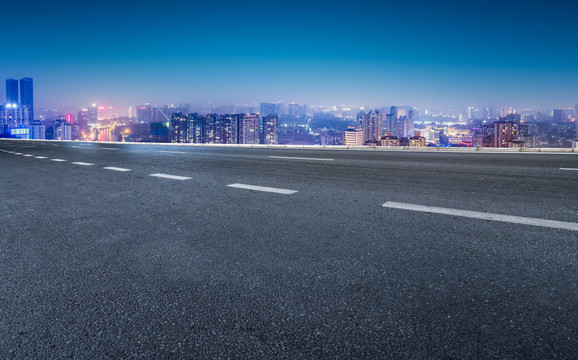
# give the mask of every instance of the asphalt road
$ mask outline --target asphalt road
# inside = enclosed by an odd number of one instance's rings
[[[292,358],[481,359],[578,359],[577,230],[545,226],[546,220],[578,224],[578,169],[578,154],[389,152],[158,146],[17,141],[0,141],[0,285],[0,358]],[[382,206],[389,202],[457,210],[454,216]],[[464,217],[460,210],[494,214],[495,220]],[[510,222],[506,216],[537,221],[538,225]],[[250,190],[247,186],[267,187]]]

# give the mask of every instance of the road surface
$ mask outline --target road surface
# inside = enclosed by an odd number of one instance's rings
[[[162,146],[60,142],[0,141],[0,358],[257,358],[516,359],[577,359],[578,154],[389,152]]]

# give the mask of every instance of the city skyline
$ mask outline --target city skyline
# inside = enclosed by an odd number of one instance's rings
[[[253,0],[239,4],[228,1],[206,4],[172,0],[161,6],[151,2],[102,2],[97,6],[65,1],[49,3],[6,4],[6,12],[26,15],[26,22],[19,16],[8,17],[4,25],[19,35],[0,60],[3,78],[34,77],[38,107],[91,104],[95,102],[121,106],[149,103],[234,104],[267,101],[335,105],[409,104],[423,108],[448,109],[491,104],[503,104],[523,108],[550,109],[574,106],[578,95],[575,84],[578,80],[578,70],[575,64],[578,26],[574,18],[578,5],[555,1],[547,9],[536,2],[491,1],[476,5],[444,0],[435,4],[415,0],[404,4],[357,2],[293,2],[290,7]]]

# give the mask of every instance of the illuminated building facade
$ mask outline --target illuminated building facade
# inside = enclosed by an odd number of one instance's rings
[[[189,143],[190,141],[189,131],[190,125],[190,119],[188,115],[181,113],[174,113],[171,117],[169,128],[169,142],[174,143]]]
[[[238,144],[259,144],[259,122],[260,118],[258,114],[238,114]]]
[[[400,146],[400,142],[399,138],[393,135],[392,132],[387,132],[385,136],[381,137],[381,146]]]
[[[343,141],[345,146],[363,146],[364,142],[364,135],[362,129],[356,128],[351,126],[348,130],[344,131]]]
[[[278,143],[278,115],[267,115],[263,117],[263,143],[269,145]]]
[[[409,146],[414,147],[424,147],[427,145],[425,137],[421,136],[421,132],[419,131],[415,131],[415,135],[411,137],[409,137]]]

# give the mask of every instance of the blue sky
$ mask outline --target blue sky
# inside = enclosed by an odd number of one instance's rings
[[[222,1],[200,2],[174,0],[162,1],[99,1],[90,3],[57,0],[50,2],[15,2],[3,6],[5,15],[0,26],[12,38],[0,50],[0,73],[4,78],[29,76],[35,79],[35,99],[38,106],[78,105],[100,102],[122,106],[150,102],[161,104],[175,102],[227,104],[266,101],[294,101],[311,104],[404,104],[441,109],[476,105],[505,104],[519,107],[552,108],[578,104],[578,2],[560,1],[498,1],[410,0],[402,3],[386,1]]]

